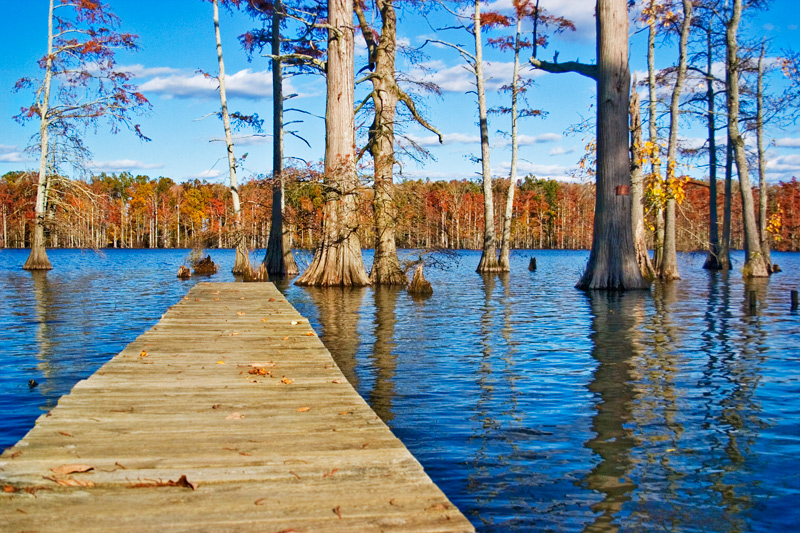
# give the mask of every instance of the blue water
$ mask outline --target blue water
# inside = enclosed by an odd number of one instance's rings
[[[280,283],[290,302],[309,318],[351,382],[415,455],[447,495],[481,531],[655,531],[787,531],[800,529],[800,343],[800,317],[790,309],[790,290],[798,289],[800,254],[773,254],[784,271],[761,283],[745,286],[738,271],[727,274],[704,272],[702,254],[679,255],[682,280],[644,292],[586,294],[573,288],[586,262],[587,252],[515,251],[510,275],[482,277],[474,272],[480,254],[462,251],[459,263],[446,270],[426,270],[435,292],[431,298],[420,301],[397,289],[308,289]],[[0,251],[0,450],[19,440],[57,399],[150,326],[198,280],[178,281],[174,274],[188,250],[50,251],[54,271],[37,275],[19,270],[27,251]],[[211,280],[231,281],[232,251],[211,251],[221,269]],[[758,307],[751,311],[747,294],[756,290]],[[527,271],[529,256],[537,256],[538,271]]]

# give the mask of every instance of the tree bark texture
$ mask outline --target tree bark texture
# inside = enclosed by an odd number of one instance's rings
[[[681,27],[679,45],[679,62],[675,84],[673,88],[670,106],[670,122],[666,177],[669,192],[665,208],[664,240],[663,259],[659,265],[658,272],[660,279],[667,281],[680,279],[677,262],[676,233],[676,206],[677,202],[673,194],[672,187],[676,178],[678,134],[680,111],[680,99],[687,72],[687,48],[692,19],[692,5],[691,0],[683,0],[683,19]]]
[[[768,272],[772,274],[772,267],[769,237],[767,230],[768,220],[768,186],[766,180],[766,163],[764,143],[764,65],[766,46],[763,42],[758,64],[757,99],[757,111],[756,126],[758,159],[759,181],[759,236],[761,244],[761,249]]]
[[[597,130],[597,190],[593,240],[587,268],[577,287],[581,289],[605,289],[620,290],[649,288],[649,282],[643,277],[636,259],[631,220],[631,196],[619,193],[630,185],[630,169],[628,131],[630,76],[628,61],[628,25],[627,4],[625,0],[598,0],[596,9],[597,17],[597,101],[598,105]]]
[[[707,65],[706,76],[707,90],[706,94],[708,110],[707,119],[707,131],[709,147],[709,250],[703,268],[709,270],[722,270],[724,262],[721,258],[721,248],[719,238],[718,205],[717,170],[715,103],[714,77],[712,69],[713,65],[713,35],[709,27],[706,34],[707,40]]]
[[[370,281],[363,264],[360,242],[357,232],[358,184],[355,167],[354,152],[355,139],[354,120],[354,34],[352,22],[353,0],[328,0],[329,25],[328,40],[326,126],[325,177],[326,201],[323,209],[322,236],[311,263],[296,284],[310,286],[369,286]]]
[[[511,114],[511,133],[512,149],[508,191],[503,219],[503,226],[500,253],[498,262],[499,270],[506,272],[510,271],[510,248],[514,198],[516,182],[518,158],[518,104],[519,82],[519,57],[521,46],[521,30],[522,18],[518,13],[516,25],[514,52],[514,64],[512,76],[511,95],[512,99]]]
[[[635,89],[635,83],[634,88],[631,92],[630,107],[631,151],[631,217],[634,239],[634,244],[637,262],[644,278],[652,281],[655,277],[655,272],[649,256],[646,244],[646,237],[644,221],[644,181],[641,152],[643,144],[642,125],[638,92]]]
[[[52,76],[54,0],[49,1],[48,25],[47,58],[45,65],[45,74],[41,99],[38,103],[40,118],[40,149],[39,172],[35,208],[35,223],[30,254],[23,266],[24,270],[51,270],[52,266],[47,256],[45,244],[44,226],[46,221],[47,209],[47,193],[49,186],[47,168],[47,161],[49,150],[49,123],[50,117],[48,116]]]
[[[283,114],[284,107],[283,88],[283,76],[281,54],[281,34],[280,29],[283,16],[283,8],[281,0],[275,0],[273,5],[271,42],[272,62],[273,108],[273,186],[271,223],[266,255],[263,262],[269,275],[279,277],[294,276],[299,273],[291,248],[291,234],[283,225],[285,205],[284,199],[285,185],[285,179],[283,173],[283,144],[284,137]]]
[[[382,26],[377,42],[372,33],[368,34],[363,31],[370,54],[370,63],[374,63],[374,70],[370,78],[373,87],[372,98],[374,109],[374,119],[369,131],[369,150],[373,159],[374,173],[374,198],[373,202],[375,237],[374,259],[370,279],[373,284],[407,286],[408,281],[400,265],[397,253],[395,232],[397,215],[394,193],[393,173],[395,160],[394,153],[394,128],[396,108],[400,98],[400,90],[396,83],[395,70],[397,22],[392,0],[377,0],[376,5],[380,14]],[[371,30],[359,6],[358,11],[363,30]]]
[[[236,171],[236,160],[234,154],[229,112],[227,103],[225,69],[224,64],[219,21],[219,13],[218,0],[212,0],[217,54],[219,71],[218,76],[220,100],[227,152],[227,157],[234,214],[235,249],[236,251],[234,265],[232,270],[233,274],[241,274],[250,270],[249,259],[244,236],[241,225],[241,210]]]
[[[726,160],[723,205],[723,222],[722,237],[720,245],[720,255],[721,269],[727,270],[731,268],[732,264],[730,258],[731,233],[732,215],[732,194],[733,160],[733,150],[732,143],[728,134],[726,148]]]
[[[482,61],[482,33],[480,16],[480,0],[475,0],[473,18],[475,45],[475,67],[476,85],[478,97],[481,144],[481,157],[484,200],[484,236],[482,248],[482,254],[476,272],[493,272],[501,270],[497,260],[496,249],[496,238],[494,220],[493,191],[491,174],[488,120],[488,114],[486,105],[485,84]]]
[[[769,275],[761,248],[754,211],[754,205],[744,141],[738,126],[740,105],[739,72],[740,63],[738,55],[737,33],[742,11],[742,0],[734,0],[731,17],[727,22],[726,35],[726,69],[728,120],[728,128],[730,140],[732,145],[739,178],[745,238],[745,252],[746,260],[743,270],[743,274],[746,278],[755,277],[765,277]]]

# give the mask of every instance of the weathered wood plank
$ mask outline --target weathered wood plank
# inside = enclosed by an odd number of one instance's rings
[[[0,456],[0,520],[4,531],[156,531],[473,531],[472,526],[430,480],[416,460],[351,387],[309,325],[271,284],[237,284],[199,283],[155,325],[87,379],[77,384],[20,442]],[[52,470],[71,463],[92,466],[89,472],[57,473]],[[164,485],[183,476],[197,488]],[[262,367],[265,375],[249,373]]]

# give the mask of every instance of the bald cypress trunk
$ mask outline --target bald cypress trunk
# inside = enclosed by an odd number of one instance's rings
[[[628,61],[628,25],[627,4],[625,0],[598,0],[596,9],[597,15],[597,96],[598,108],[597,131],[597,190],[593,241],[587,269],[576,287],[583,289],[644,289],[649,287],[649,283],[642,275],[636,257],[631,220],[631,196],[623,193],[630,184],[630,169],[628,131],[630,76]]]
[[[764,65],[766,46],[762,42],[762,47],[758,65],[757,98],[757,113],[756,126],[758,159],[759,181],[759,236],[761,244],[761,249],[768,272],[772,273],[772,267],[769,237],[767,230],[768,220],[768,186],[766,180],[766,166],[764,142],[764,113],[763,108],[764,94]]]
[[[644,184],[643,169],[640,162],[642,158],[640,152],[643,145],[642,126],[638,92],[634,88],[631,92],[630,109],[631,149],[631,218],[634,237],[634,244],[637,262],[644,278],[650,280],[655,279],[655,272],[648,253],[645,237],[644,214]]]
[[[212,0],[219,73],[218,76],[221,107],[225,136],[230,183],[234,214],[234,234],[236,255],[232,273],[239,274],[249,271],[250,266],[241,219],[241,210],[236,171],[236,160],[234,155],[232,135],[226,95],[226,82],[220,31],[218,0]]]
[[[272,59],[273,107],[273,184],[271,224],[264,264],[269,275],[281,277],[297,275],[299,272],[291,250],[291,236],[284,224],[284,204],[285,182],[283,171],[283,136],[284,132],[283,123],[283,76],[281,56],[281,36],[280,29],[283,16],[283,8],[281,0],[275,0],[273,5],[271,45]]]
[[[711,31],[709,27],[706,31],[707,43],[707,65],[706,76],[707,90],[706,94],[708,110],[707,115],[707,129],[709,148],[709,249],[703,268],[710,270],[720,270],[727,267],[723,266],[730,263],[727,259],[722,257],[722,247],[720,243],[718,213],[717,160],[715,105],[714,75],[712,71],[713,63],[713,40]]]
[[[40,149],[39,172],[35,208],[35,221],[30,254],[23,266],[27,270],[51,270],[52,266],[46,254],[44,227],[47,215],[47,193],[49,186],[47,167],[47,160],[49,149],[49,126],[50,118],[48,114],[49,108],[52,77],[53,56],[53,32],[54,0],[49,1],[47,54],[45,64],[45,74],[41,99],[38,104],[40,119]]]
[[[739,177],[745,239],[745,250],[746,262],[743,269],[743,277],[765,277],[769,275],[760,244],[754,210],[754,204],[749,175],[749,171],[745,148],[744,140],[739,130],[740,91],[739,86],[739,79],[740,61],[738,55],[738,47],[737,34],[742,12],[742,0],[734,0],[731,16],[727,23],[726,34],[726,77],[727,85],[728,129]]]
[[[360,240],[357,233],[358,183],[356,174],[354,153],[355,137],[353,108],[354,104],[354,35],[352,22],[353,0],[328,0],[328,22],[332,27],[329,31],[327,74],[325,180],[326,198],[323,213],[322,235],[311,264],[296,283],[309,286],[362,286],[371,284],[361,256]]]
[[[482,253],[476,272],[492,272],[500,270],[496,253],[496,241],[490,156],[487,107],[486,107],[485,84],[482,61],[482,35],[480,15],[480,0],[475,0],[473,18],[475,45],[475,67],[476,85],[478,97],[481,146],[482,184],[484,199],[484,231]]]

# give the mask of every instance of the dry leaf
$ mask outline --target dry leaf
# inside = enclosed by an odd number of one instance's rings
[[[147,357],[149,355],[145,350],[141,350],[143,351],[138,355],[141,357]]]
[[[4,485],[3,488],[3,492],[6,493],[13,493],[19,491],[14,486],[10,485]]]
[[[338,519],[342,519],[342,515],[340,510],[340,506],[337,506],[337,507],[333,509],[333,512],[340,518]]]
[[[55,474],[61,476],[70,474],[75,473],[81,473],[90,471],[94,469],[94,467],[90,465],[82,464],[67,464],[50,469]]]
[[[335,474],[338,470],[339,469],[335,468],[334,469],[327,473],[323,474],[322,478],[326,478]]]
[[[213,406],[212,404],[212,409],[217,409],[221,407],[221,404],[214,404]]]
[[[254,503],[256,505],[263,505],[263,502],[267,499],[265,498],[259,498],[261,499],[257,499]]]
[[[283,337],[282,340],[284,340],[284,341],[289,339],[289,337],[287,336]]]
[[[340,379],[333,379],[331,383],[337,384],[341,384],[342,382],[342,380]]]
[[[312,409],[309,407],[302,407],[297,409],[297,412],[306,412]]]
[[[231,420],[242,419],[245,417],[238,412],[234,412],[226,416],[226,420]]]
[[[266,318],[262,318],[261,321],[263,322],[267,322],[267,319]]]
[[[235,331],[231,333],[231,336],[234,336],[239,335],[239,332]]]
[[[69,437],[73,437],[73,435],[67,432],[63,431],[59,431],[59,434]]]
[[[265,376],[270,375],[271,377],[271,372],[266,370],[265,368],[253,368],[247,372],[249,373],[248,374]]]
[[[267,301],[272,302],[276,301],[276,299],[274,298],[269,298],[269,300]]]
[[[299,480],[303,479],[297,474],[293,471],[289,471],[289,473],[296,477]]]
[[[307,336],[314,336],[314,332],[312,331],[310,331],[305,334]]]
[[[349,411],[343,411],[338,414],[341,416],[350,414]]]
[[[286,384],[292,384],[294,383],[293,379],[288,378],[284,376],[281,380],[281,383]]]
[[[217,364],[222,365],[226,364],[226,362],[224,361],[218,361]]]
[[[65,478],[45,477],[43,478],[52,481],[61,486],[78,487],[92,487],[95,485],[93,481],[87,480],[80,480],[72,478]]]
[[[128,487],[133,488],[141,488],[164,487],[182,487],[189,488],[196,491],[197,485],[198,484],[188,481],[186,475],[183,475],[176,481],[169,480],[165,482],[160,480],[158,481],[149,481],[132,484]]]
[[[243,316],[246,314],[243,312],[237,312],[237,316]]]

